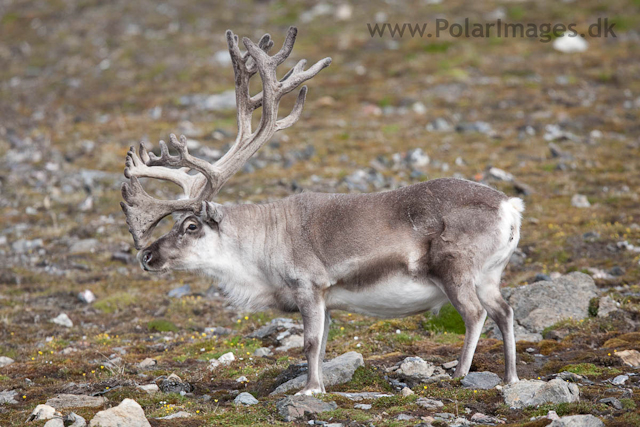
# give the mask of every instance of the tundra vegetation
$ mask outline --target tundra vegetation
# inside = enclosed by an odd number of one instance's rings
[[[0,4],[0,256],[0,355],[14,360],[0,369],[0,393],[10,392],[12,402],[0,404],[0,426],[22,425],[36,406],[59,394],[101,394],[109,400],[101,407],[72,408],[89,421],[97,412],[129,398],[139,403],[153,426],[246,425],[284,425],[271,392],[299,372],[304,356],[300,346],[261,357],[252,355],[258,348],[279,346],[273,339],[249,336],[282,313],[240,313],[217,294],[217,284],[198,276],[183,274],[152,275],[140,270],[119,203],[124,155],[141,138],[154,143],[172,132],[187,135],[192,153],[214,160],[232,143],[236,123],[232,91],[234,86],[223,32],[228,28],[257,40],[266,31],[279,41],[289,25],[300,24],[301,33],[291,60],[333,58],[332,66],[314,78],[300,123],[276,135],[219,193],[216,202],[265,202],[303,191],[344,192],[378,191],[440,177],[460,176],[486,183],[526,202],[519,252],[502,275],[503,286],[528,286],[537,276],[581,271],[594,277],[598,291],[584,319],[565,319],[541,331],[542,341],[517,343],[519,378],[549,380],[562,371],[580,375],[580,401],[510,409],[497,389],[467,389],[454,379],[409,384],[414,394],[403,396],[391,381],[399,378],[387,369],[412,355],[437,365],[457,359],[462,345],[464,326],[454,310],[445,306],[442,318],[424,314],[400,320],[379,320],[345,312],[334,312],[327,359],[355,350],[365,358],[349,382],[328,388],[327,392],[378,392],[392,395],[368,402],[366,410],[341,395],[327,394],[320,399],[337,403],[336,409],[316,415],[318,420],[354,425],[414,425],[442,411],[467,417],[479,412],[516,425],[545,426],[549,410],[561,415],[594,414],[611,427],[640,424],[637,369],[625,365],[617,353],[639,349],[640,281],[640,174],[638,170],[640,100],[638,35],[640,6],[636,1],[477,3],[408,1],[391,6],[386,2],[227,2],[214,6],[205,2],[21,2]],[[616,39],[588,38],[585,52],[563,53],[550,43],[516,38],[441,39],[370,37],[366,22],[427,22],[434,15],[485,22],[499,17],[514,22],[576,22],[580,31],[604,15],[616,24]],[[503,372],[502,342],[487,336],[481,339],[470,371]],[[173,373],[192,386],[184,396],[177,391],[151,394],[136,387],[166,380]],[[174,197],[179,189],[149,183],[149,191],[161,198]],[[238,393],[247,391],[260,403],[242,408],[232,403]],[[236,360],[210,370],[211,361],[231,351]],[[422,397],[443,401],[444,407],[430,410],[416,402]],[[181,411],[192,414],[188,419],[156,420]],[[87,304],[77,296],[88,289],[97,299]],[[280,116],[290,111],[294,100],[284,100]],[[620,406],[600,401],[615,396]]]

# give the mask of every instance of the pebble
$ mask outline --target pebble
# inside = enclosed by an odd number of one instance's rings
[[[227,365],[234,361],[235,361],[235,357],[233,353],[231,352],[229,352],[222,355],[218,358],[218,362],[223,363],[221,364]]]
[[[629,377],[628,375],[619,375],[617,376],[611,380],[612,384],[617,385],[621,385],[625,384]]]
[[[458,364],[459,363],[458,360],[454,360],[454,361],[447,362],[441,365],[445,369],[450,369],[455,368]]]
[[[588,48],[588,43],[581,37],[575,36],[570,38],[569,34],[565,34],[555,39],[552,46],[557,51],[564,53],[578,53],[585,52]]]
[[[258,404],[259,402],[254,396],[247,392],[241,392],[234,400],[234,404],[239,405],[239,404],[247,406]]]
[[[580,194],[576,194],[572,197],[571,201],[571,205],[578,208],[589,208],[591,205],[589,201],[585,195]]]
[[[85,290],[81,292],[77,296],[79,300],[80,301],[84,303],[89,304],[96,300],[95,296],[91,290]]]
[[[170,290],[167,294],[168,297],[173,298],[180,298],[188,295],[191,294],[191,288],[189,284],[187,284],[180,287]]]
[[[357,409],[365,410],[369,410],[373,407],[371,406],[373,405],[369,404],[358,403],[354,405],[354,408]]]
[[[56,324],[70,328],[73,327],[73,323],[66,313],[60,313],[56,318],[52,319],[51,318],[51,322]]]
[[[411,395],[416,394],[408,387],[404,387],[401,391],[402,396],[407,397]]]
[[[15,362],[13,359],[6,356],[0,356],[0,368],[6,367],[7,366]]]

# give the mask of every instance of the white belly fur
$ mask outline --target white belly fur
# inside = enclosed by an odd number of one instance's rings
[[[350,290],[340,286],[334,286],[329,289],[326,300],[327,308],[344,310],[382,318],[393,318],[404,317],[421,313],[431,310],[437,310],[448,301],[446,296],[435,283],[429,280],[416,281],[410,276],[400,275],[389,278],[384,281],[357,291]]]

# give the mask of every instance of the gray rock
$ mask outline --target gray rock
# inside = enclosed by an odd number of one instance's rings
[[[271,356],[274,354],[273,353],[269,348],[265,347],[261,347],[261,348],[256,349],[253,354],[253,356],[258,357],[262,357]]]
[[[447,375],[443,368],[426,361],[419,357],[407,357],[400,363],[399,367],[395,372],[402,377],[408,380],[424,382],[436,376]]]
[[[541,331],[563,319],[571,318],[578,320],[588,317],[589,300],[597,296],[597,289],[593,280],[590,276],[580,272],[573,272],[551,281],[543,281],[515,288],[503,288],[501,293],[514,310],[516,340],[538,341],[542,339]],[[499,339],[503,339],[495,323],[488,320],[484,327],[488,335]]]
[[[46,404],[51,406],[58,410],[70,408],[89,407],[95,408],[96,407],[102,407],[107,401],[106,397],[100,396],[74,395],[75,394],[60,394],[55,397],[47,400]]]
[[[64,427],[64,423],[62,418],[53,418],[45,423],[43,427]]]
[[[140,369],[147,369],[157,365],[157,361],[151,358],[145,358],[144,360],[137,364]]]
[[[609,398],[604,398],[597,401],[600,403],[609,405],[617,409],[622,409],[623,407],[622,403],[616,398],[614,397],[607,397]]]
[[[452,127],[446,119],[442,118],[436,118],[436,119],[432,121],[428,124],[426,126],[426,130],[430,132],[448,132],[452,130],[453,128]]]
[[[586,195],[576,194],[572,197],[571,201],[571,205],[574,207],[581,208],[589,208],[591,205]]]
[[[141,385],[137,386],[137,388],[148,393],[149,395],[153,395],[159,391],[159,387],[154,383],[153,384]]]
[[[497,374],[490,372],[471,372],[464,377],[461,382],[465,388],[474,389],[479,389],[488,390],[493,388],[502,382],[501,378]]]
[[[79,301],[80,301],[84,303],[89,304],[96,300],[95,296],[91,290],[84,290],[86,291],[79,292],[77,296]]]
[[[43,239],[26,240],[24,239],[20,239],[12,243],[12,250],[16,253],[26,253],[42,247],[43,245]]]
[[[611,380],[611,383],[615,385],[621,385],[625,384],[629,377],[628,375],[619,375],[617,376]]]
[[[393,395],[377,392],[361,392],[357,393],[341,392],[332,393],[338,395],[345,397],[350,400],[354,401],[371,400],[377,399],[383,397],[390,397]]]
[[[101,245],[100,240],[91,238],[89,239],[83,239],[75,242],[70,246],[69,251],[70,254],[93,253],[99,249]]]
[[[558,374],[558,378],[559,378],[566,381],[577,383],[585,379],[581,376],[572,372],[564,371],[562,372]]]
[[[295,328],[302,331],[301,326],[292,319],[288,318],[278,318],[271,320],[267,325],[263,326],[247,336],[250,338],[264,339],[275,335],[276,333]]]
[[[483,424],[490,425],[503,424],[506,422],[498,418],[487,415],[482,413],[477,412],[475,413],[474,413],[470,419],[471,422],[475,424]]]
[[[36,421],[47,420],[52,418],[57,415],[55,408],[48,405],[38,404],[33,410],[27,419],[27,422]]]
[[[415,394],[409,387],[404,387],[401,391],[402,396],[405,397]]]
[[[52,319],[51,318],[51,322],[68,328],[73,327],[73,323],[66,313],[60,313],[56,318]]]
[[[444,403],[442,401],[423,397],[421,397],[416,400],[416,404],[429,410],[436,410],[441,408],[444,407]]]
[[[575,415],[571,416],[565,416],[553,421],[547,427],[604,427],[605,424],[598,418],[592,415]]]
[[[0,392],[0,405],[9,404],[14,404],[18,403],[16,399],[14,398],[18,395],[17,391],[13,390],[5,390]]]
[[[372,406],[371,404],[367,404],[357,403],[358,404],[354,404],[354,409],[369,410],[373,407]]]
[[[90,422],[89,427],[121,427],[125,426],[130,427],[152,427],[146,418],[142,408],[136,401],[126,398],[118,406],[102,411],[98,412]]]
[[[171,374],[170,376],[163,380],[159,387],[162,392],[167,393],[182,393],[180,392],[188,393],[193,391],[193,386],[187,382],[182,380],[180,377],[175,374]]]
[[[71,412],[63,418],[64,422],[69,426],[67,427],[86,427],[87,424],[85,419],[82,417],[72,412]]]
[[[409,421],[415,418],[416,417],[406,414],[399,414],[396,418],[397,420],[402,421]]]
[[[281,340],[282,345],[276,348],[275,351],[282,352],[287,351],[291,349],[298,348],[302,348],[304,345],[304,339],[302,335],[294,334],[296,335],[290,335]]]
[[[180,411],[163,417],[159,417],[155,419],[164,420],[169,420],[183,418],[188,418],[192,416],[193,415],[185,411]]]
[[[14,361],[14,360],[8,357],[4,356],[0,356],[0,368],[3,368],[15,362]]]
[[[470,123],[461,123],[455,126],[456,131],[465,133],[470,132],[476,132],[488,135],[492,135],[496,133],[495,132],[489,123],[481,121],[478,121]]]
[[[507,385],[503,387],[503,395],[505,403],[511,407],[516,408],[524,408],[530,406],[535,406],[547,403],[559,404],[560,403],[571,403],[579,401],[579,389],[577,385],[556,378],[547,382],[536,380],[522,380],[516,383]]]
[[[234,404],[239,405],[239,404],[247,406],[258,404],[259,402],[254,396],[247,392],[241,392],[234,400]]]
[[[452,369],[456,367],[457,367],[458,363],[459,363],[458,360],[454,360],[454,361],[447,362],[443,364],[442,365],[443,368],[449,370],[447,369]]]
[[[358,367],[364,366],[363,356],[359,353],[352,351],[337,357],[330,361],[323,363],[323,380],[325,387],[328,387],[340,384],[344,384],[352,379],[353,375]],[[286,382],[277,387],[272,394],[285,393],[290,390],[303,388],[307,380],[307,375],[304,374]]]
[[[191,288],[189,284],[187,284],[180,287],[170,290],[167,294],[168,297],[173,298],[181,298],[190,294],[191,294]]]
[[[297,419],[316,414],[337,409],[337,404],[334,402],[324,402],[312,396],[306,396],[301,395],[297,396],[288,396],[280,400],[276,404],[276,408],[281,417],[287,422],[293,421]]]
[[[612,313],[619,309],[617,303],[609,296],[605,296],[600,298],[598,308],[597,317],[608,317]]]
[[[231,352],[229,352],[222,355],[217,359],[218,361],[219,362],[224,365],[227,365],[235,361],[235,357],[233,353]]]

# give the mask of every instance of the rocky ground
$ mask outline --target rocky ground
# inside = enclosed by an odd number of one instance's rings
[[[1,0],[0,13],[0,425],[80,426],[113,424],[166,426],[315,424],[336,425],[465,425],[469,424],[639,426],[640,261],[640,127],[640,6],[637,1],[525,2],[432,1],[254,1],[21,1]],[[264,202],[302,191],[357,192],[384,190],[447,175],[483,181],[512,195],[521,195],[527,204],[520,246],[503,277],[505,295],[517,313],[519,385],[501,385],[503,362],[501,337],[488,322],[471,368],[474,373],[462,381],[451,379],[465,326],[450,305],[440,315],[381,321],[350,313],[334,312],[326,365],[329,394],[317,398],[290,398],[305,372],[299,317],[283,318],[277,313],[242,313],[225,303],[210,280],[186,274],[150,275],[139,269],[119,204],[125,151],[140,139],[155,145],[171,132],[186,134],[193,153],[211,160],[219,158],[234,137],[233,80],[223,34],[228,27],[255,40],[268,30],[279,44],[291,23],[301,28],[291,62],[333,56],[333,65],[312,80],[305,112],[297,125],[277,135],[221,192],[219,202]],[[485,39],[370,37],[367,22],[433,22],[437,16],[451,20],[576,23],[580,31],[603,16],[616,24],[616,38],[587,38],[583,52],[564,53],[562,42],[490,37]],[[158,197],[174,197],[175,189],[149,182],[146,187]],[[285,101],[282,115],[294,102]]]

